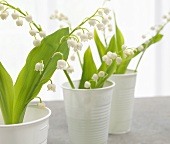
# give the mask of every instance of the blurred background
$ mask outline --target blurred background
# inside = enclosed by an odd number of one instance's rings
[[[163,20],[162,16],[166,14],[170,11],[170,1],[166,0],[127,0],[111,0],[108,2],[106,2],[106,6],[115,11],[117,18],[118,25],[122,32],[125,38],[126,45],[131,46],[137,46],[140,44],[142,35],[147,33],[150,31],[150,27],[155,25],[162,24]],[[170,96],[170,23],[162,32],[164,36],[163,40],[155,45],[150,47],[146,52],[140,64],[138,69],[137,82],[135,94],[135,97],[143,97],[166,96]],[[79,24],[83,19],[90,15],[94,13],[96,9],[102,6],[104,0],[61,0],[37,0],[26,2],[18,0],[8,0],[8,2],[20,8],[25,11],[27,11],[33,16],[33,20],[37,23],[41,25],[45,31],[49,34],[53,32],[58,29],[59,25],[58,21],[49,19],[50,15],[54,13],[56,9],[57,10],[63,13],[68,17],[73,28]],[[25,20],[23,27],[17,27],[14,20],[9,16],[8,19],[4,21],[0,20],[0,60],[15,81],[19,72],[25,63],[26,58],[29,52],[33,47],[32,43],[33,39],[29,34],[29,26]],[[45,100],[63,100],[62,93],[60,86],[66,80],[65,76],[62,71],[56,71],[52,79],[57,86],[56,92],[47,91],[46,84],[43,88],[39,95]],[[79,64],[73,63],[77,65],[75,73],[71,75],[72,79],[79,79],[80,77]],[[138,57],[133,60],[129,67],[131,69],[135,68]],[[98,61],[97,56],[94,56],[96,61]]]

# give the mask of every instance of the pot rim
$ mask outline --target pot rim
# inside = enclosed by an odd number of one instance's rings
[[[129,70],[129,73],[119,74],[113,74],[110,76],[118,76],[119,78],[119,76],[123,77],[128,76],[133,76],[137,75],[137,71],[136,73],[135,71],[131,69],[127,69],[128,72]]]
[[[61,86],[62,90],[63,89],[74,91],[88,91],[86,90],[91,91],[99,91],[104,89],[104,90],[112,88],[115,86],[115,82],[114,82],[111,80],[107,80],[106,82],[112,83],[110,85],[105,87],[93,89],[77,89],[79,88],[72,89],[71,87],[65,86],[63,85],[70,83],[68,81],[63,83]],[[74,80],[73,83],[79,81],[81,80]]]
[[[15,127],[19,127],[33,124],[40,122],[48,118],[48,116],[49,118],[51,114],[51,110],[47,107],[45,107],[44,110],[47,110],[48,112],[49,113],[45,116],[39,119],[27,122],[25,122],[17,124],[9,124],[5,125],[4,123],[4,125],[0,125],[0,128],[6,128]],[[28,105],[28,107],[35,107],[39,109],[43,110],[42,108],[38,108],[38,106],[34,105]]]

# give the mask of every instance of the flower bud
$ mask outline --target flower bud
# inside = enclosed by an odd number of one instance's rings
[[[109,58],[114,60],[117,56],[117,54],[116,53],[108,52],[107,51],[107,55]]]
[[[137,49],[140,51],[142,51],[144,49],[143,45],[140,45]]]
[[[75,59],[75,55],[71,55],[70,58],[73,62]]]
[[[17,21],[16,19],[16,25],[18,26],[22,26],[23,24],[23,20],[22,19],[18,19]]]
[[[102,58],[103,61],[106,62],[108,58],[107,54],[106,56],[105,54]]]
[[[110,66],[112,63],[112,59],[109,58],[105,61],[108,66]]]
[[[90,82],[86,81],[84,84],[85,89],[86,88],[90,88],[91,84]]]
[[[122,45],[122,50],[124,50],[128,47],[126,45]]]
[[[108,8],[104,8],[104,12],[107,16],[110,12],[110,9]]]
[[[40,45],[41,43],[42,42],[38,39],[36,39],[33,41],[33,45],[36,47]]]

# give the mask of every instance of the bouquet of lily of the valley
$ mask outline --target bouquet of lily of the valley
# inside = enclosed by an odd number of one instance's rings
[[[4,1],[0,1],[0,19],[5,20],[9,17],[9,12],[13,11],[11,15],[13,20],[15,20],[17,26],[22,26],[25,19],[28,23],[30,28],[29,34],[34,37],[33,45],[35,46],[28,55],[26,62],[24,66],[20,72],[14,85],[12,79],[9,74],[0,62],[0,106],[3,117],[5,124],[14,124],[23,122],[23,120],[27,106],[31,100],[35,98],[39,98],[40,100],[39,106],[44,106],[40,97],[37,96],[41,89],[43,85],[49,81],[50,82],[47,86],[49,90],[55,91],[55,84],[52,83],[51,77],[57,68],[58,69],[63,70],[72,88],[76,88],[75,87],[71,78],[70,75],[74,70],[67,60],[69,53],[76,53],[79,59],[81,67],[81,78],[80,83],[78,88],[82,89],[97,88],[101,88],[109,76],[114,72],[115,68],[115,63],[120,64],[122,60],[120,56],[116,56],[116,58],[111,65],[106,68],[105,70],[101,70],[96,67],[90,47],[84,52],[83,62],[81,61],[80,52],[83,47],[83,43],[87,43],[89,40],[93,39],[93,33],[88,30],[85,26],[86,22],[87,23],[92,26],[96,25],[99,30],[103,30],[105,28],[104,24],[106,20],[98,14],[103,13],[107,16],[111,11],[107,8],[100,8],[96,10],[96,12],[89,17],[85,18],[76,28],[72,30],[68,28],[62,28],[52,34],[46,36],[46,32],[42,30],[41,26],[36,24],[33,20],[32,16],[28,12],[24,12],[20,9],[14,6],[3,0]],[[65,15],[60,15],[61,19],[66,19]],[[74,60],[75,59],[75,55],[71,55],[71,59]],[[93,32],[95,28],[91,27]]]
[[[107,26],[107,30],[105,29],[104,33],[102,38],[100,38],[99,34],[96,29],[94,32],[94,38],[95,42],[101,62],[104,61],[105,61],[100,68],[102,70],[108,69],[107,68],[107,66],[111,64],[111,60],[115,59],[115,57],[110,56],[114,54],[116,55],[116,53],[120,55],[122,59],[122,62],[114,66],[116,67],[113,73],[114,74],[124,74],[127,70],[130,63],[132,59],[141,54],[141,55],[138,61],[135,69],[134,72],[136,72],[140,62],[143,56],[147,49],[148,48],[153,44],[154,44],[160,41],[163,37],[164,36],[160,33],[166,25],[170,22],[170,18],[168,15],[170,15],[170,13],[167,15],[164,15],[163,18],[166,21],[161,25],[153,26],[150,28],[152,32],[151,33],[146,35],[142,35],[142,39],[145,41],[136,47],[128,47],[125,43],[124,37],[117,24],[116,19],[114,12],[113,11],[114,21],[113,21],[115,28],[115,32],[110,39],[108,43],[108,39],[106,37],[107,31],[108,33],[113,32],[113,27],[111,23],[108,23]],[[103,40],[104,38],[104,43],[102,42]],[[106,18],[109,19],[109,18],[110,17]]]

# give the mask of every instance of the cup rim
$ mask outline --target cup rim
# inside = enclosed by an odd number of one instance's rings
[[[136,76],[137,75],[137,71],[136,73],[135,71],[131,69],[127,69],[128,72],[129,70],[129,73],[119,74],[113,74],[110,76],[119,76],[123,77],[128,76]]]
[[[19,127],[33,124],[40,122],[50,117],[51,113],[51,110],[47,107],[46,107],[43,109],[48,111],[48,114],[45,116],[36,120],[31,121],[27,122],[25,122],[17,124],[6,124],[0,125],[0,128],[6,128],[15,127]],[[33,105],[28,105],[28,107],[34,107],[38,108],[38,106],[31,104]]]
[[[109,80],[105,81],[110,83],[110,85],[105,87],[93,89],[77,89],[79,88],[72,89],[71,87],[65,86],[65,85],[69,83],[68,81],[63,83],[61,86],[62,90],[63,89],[74,91],[88,91],[86,90],[91,91],[97,91],[109,89],[113,88],[116,84],[114,84],[116,83],[111,80]],[[76,82],[81,80],[75,80],[72,82]]]

